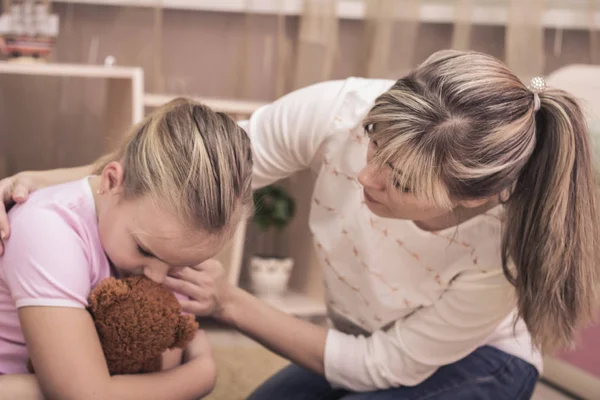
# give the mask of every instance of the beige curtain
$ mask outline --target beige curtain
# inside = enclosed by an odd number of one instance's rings
[[[458,50],[469,50],[471,46],[472,17],[474,0],[456,0],[456,3],[454,19],[454,28],[451,48]]]
[[[292,75],[290,72],[292,69],[292,42],[287,33],[287,18],[283,11],[287,0],[280,0],[280,8],[277,16],[276,35],[275,34],[276,39],[274,44],[275,48],[275,98],[279,98],[288,92],[291,88],[291,81]]]
[[[240,99],[256,99],[257,91],[268,92],[269,100],[280,96],[290,91],[291,67],[291,41],[288,36],[288,27],[287,16],[283,13],[288,0],[278,0],[279,10],[274,17],[257,13],[253,10],[258,0],[245,0],[245,13],[243,17],[243,27],[238,41],[237,62],[235,77],[234,96]],[[270,81],[271,90],[258,90],[256,81],[266,81]]]
[[[337,0],[304,0],[303,12],[301,17],[295,62],[293,88],[300,88],[318,82],[330,79],[332,75],[335,60],[338,49],[338,31]]]
[[[158,93],[165,93],[165,78],[163,68],[163,0],[155,0],[155,4],[153,12],[153,21],[152,36],[153,40],[152,43],[153,46],[152,51],[152,79],[153,77],[152,86],[154,91]]]
[[[509,9],[505,41],[505,57],[507,65],[527,84],[532,77],[543,74],[545,61],[544,58],[544,50],[542,16],[544,10],[545,0],[509,0],[508,5]]]
[[[415,49],[419,25],[420,0],[365,0],[365,15],[362,51],[359,52],[359,73],[365,77],[388,78],[396,78],[404,74],[414,67],[415,59]]]
[[[599,8],[597,5],[597,0],[588,0],[589,27],[589,34],[590,56],[590,63],[595,64],[600,63],[600,41],[598,29],[598,25],[595,18],[596,14],[599,10]]]
[[[253,25],[253,17],[254,13],[250,10],[253,4],[253,0],[245,0],[245,6],[246,12],[244,16],[244,25],[243,34],[239,43],[239,49],[237,59],[237,65],[235,77],[235,96],[238,98],[247,98],[249,93],[250,67],[253,45],[251,38],[250,31]]]

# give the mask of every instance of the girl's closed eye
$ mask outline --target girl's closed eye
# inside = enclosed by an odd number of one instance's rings
[[[145,257],[154,257],[154,255],[148,251],[146,250],[138,244],[136,244],[137,249],[140,254]]]

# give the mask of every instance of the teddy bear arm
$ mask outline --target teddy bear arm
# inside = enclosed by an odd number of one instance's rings
[[[151,358],[144,362],[140,371],[140,373],[150,373],[157,372],[161,371],[162,367],[162,355],[158,355],[157,357]]]
[[[112,304],[122,300],[129,292],[129,288],[124,281],[116,279],[112,276],[101,281],[91,292],[88,301],[88,308],[93,314],[97,311],[105,309]]]
[[[174,342],[171,348],[183,348],[194,338],[195,334],[199,327],[195,320],[194,316],[190,315],[179,315],[178,323],[175,329],[175,335]]]

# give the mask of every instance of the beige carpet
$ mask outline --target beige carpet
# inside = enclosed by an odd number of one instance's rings
[[[209,396],[205,397],[206,400],[243,400],[257,387],[271,375],[286,365],[287,361],[265,349],[261,346],[246,339],[235,337],[228,333],[225,337],[215,337],[209,333],[213,347],[213,353],[217,363],[218,378],[216,388]]]

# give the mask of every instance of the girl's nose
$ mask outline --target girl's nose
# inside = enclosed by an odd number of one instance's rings
[[[144,275],[148,278],[157,283],[163,283],[165,280],[169,270],[169,267],[166,265],[151,265],[153,266],[148,266],[144,268]]]

